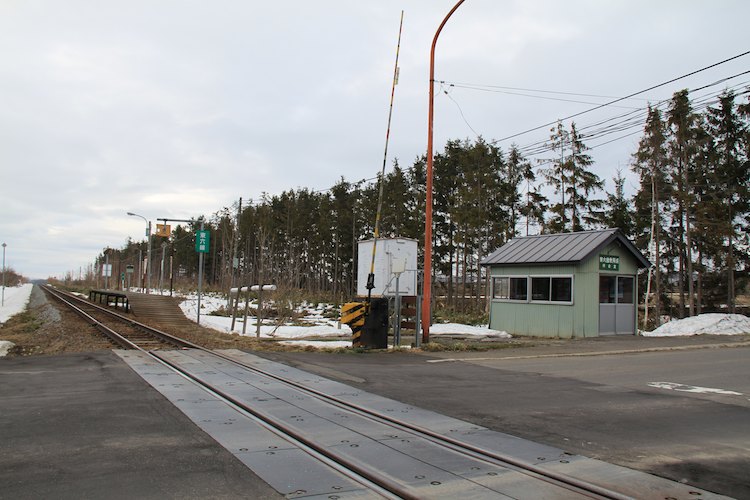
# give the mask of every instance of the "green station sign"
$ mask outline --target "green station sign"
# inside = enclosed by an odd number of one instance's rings
[[[599,270],[606,271],[619,271],[620,267],[620,256],[604,255],[599,255]]]
[[[208,253],[210,246],[210,232],[207,230],[198,230],[196,233],[196,252],[201,253]]]

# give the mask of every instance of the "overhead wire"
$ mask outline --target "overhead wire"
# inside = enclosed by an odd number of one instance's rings
[[[638,126],[638,130],[619,136],[601,143],[587,144],[587,149],[594,149],[640,133],[648,111],[648,107],[630,108],[630,111],[589,124],[581,126],[578,130],[581,134],[581,139],[588,141],[600,139],[612,134],[625,132]],[[494,140],[487,143],[493,145],[554,125],[559,121],[565,121],[598,110],[629,99],[633,99],[637,96],[716,67],[750,54],[749,50],[734,56],[647,88],[567,116],[563,118]],[[700,112],[717,103],[719,95],[729,90],[733,91],[745,87],[743,91],[735,93],[735,97],[750,94],[750,81],[744,81],[721,90],[692,98],[691,103],[694,112]],[[518,147],[520,153],[529,159],[552,150],[548,139],[543,139]],[[484,87],[576,96],[610,98],[610,96],[567,92],[484,85]],[[744,75],[750,74],[750,69],[720,79],[688,91],[691,95]],[[463,120],[476,136],[480,136],[467,120],[460,103],[443,88],[443,93],[455,104]],[[463,83],[456,84],[441,79],[440,86],[449,85],[453,88],[464,88],[470,90],[481,90],[482,85]],[[650,104],[651,109],[664,109],[671,103],[671,97]],[[348,182],[354,186],[380,179],[380,174],[373,177]],[[318,194],[332,191],[334,186],[307,191],[313,194]],[[248,203],[256,207],[264,204],[264,200]],[[543,160],[536,166],[541,166],[552,162],[554,160]],[[408,172],[413,170],[414,166],[403,169]],[[562,101],[566,99],[553,99]],[[541,96],[529,96],[541,98]]]
[[[461,85],[469,87],[478,87],[479,90],[484,87],[488,88],[492,88],[528,92],[532,92],[563,95],[586,97],[590,97],[612,99],[616,99],[620,96],[612,96],[596,94],[577,93],[565,91],[558,91],[535,89],[516,87],[501,86],[495,85],[476,84],[461,82],[451,82],[441,81],[441,83],[446,83],[457,86]],[[648,100],[644,98],[633,98],[639,100]]]
[[[580,104],[597,105],[601,103],[571,99],[550,97],[530,94],[520,92],[508,91],[494,90],[482,88],[481,86],[476,86],[457,84],[444,81],[440,81],[441,84],[445,84],[450,87],[489,92],[526,97],[562,102],[566,102]],[[616,107],[621,107],[629,109],[637,109],[627,106],[613,106]]]
[[[596,106],[592,108],[575,113],[560,119],[562,122],[594,111],[645,93],[694,75],[750,54],[750,50],[742,53],[680,76],[650,87]],[[558,120],[551,122],[493,141],[493,144],[506,141],[513,138],[556,124]]]
[[[474,134],[478,137],[479,135],[470,124],[466,118],[461,107],[457,101],[452,97],[448,91],[443,88],[442,82],[440,82],[441,87],[441,91],[455,104],[464,122]]]
[[[594,124],[586,125],[578,128],[582,139],[590,140],[599,138],[612,133],[617,133],[636,127],[641,128],[647,113],[647,107],[603,120]],[[691,101],[695,112],[701,111],[718,101],[717,97],[727,90],[733,91],[746,86],[750,82],[744,81],[717,92],[713,92],[704,96],[693,97]],[[525,155],[532,155],[541,153],[551,150],[547,147],[548,141],[540,140],[518,149]],[[691,95],[700,90],[704,90],[737,77],[750,73],[750,71],[746,71],[716,81],[693,90],[688,91]],[[651,104],[651,108],[665,109],[671,101],[671,97]],[[735,93],[735,96],[743,96],[746,92]],[[609,121],[614,123],[606,125]],[[606,141],[610,143],[615,141]],[[593,128],[599,126],[600,128]]]

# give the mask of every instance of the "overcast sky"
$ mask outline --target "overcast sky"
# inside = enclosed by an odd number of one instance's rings
[[[405,13],[388,164],[395,158],[406,168],[426,150],[429,49],[435,30],[455,0],[242,1],[152,0],[0,0],[0,239],[7,244],[6,265],[31,278],[59,277],[90,264],[104,247],[122,247],[128,238],[144,239],[145,221],[125,214],[130,210],[151,219],[208,216],[243,197],[244,202],[298,187],[327,189],[342,176],[351,181],[374,177],[381,168],[400,12]],[[438,150],[451,138],[501,139],[650,87],[750,50],[747,27],[750,1],[649,0],[645,1],[466,0],[447,24],[438,43],[435,79],[449,83],[436,85],[435,145]],[[750,69],[750,55],[617,104],[574,118],[580,128],[666,98],[681,88],[698,88]],[[597,175],[610,180],[619,167],[626,172],[639,135],[632,135],[592,149]],[[522,147],[548,138],[548,127],[498,143],[505,150],[513,140]],[[746,74],[706,89],[701,96],[750,80]],[[591,141],[590,147],[630,133],[633,129]],[[484,86],[485,92],[462,87],[456,83]]]

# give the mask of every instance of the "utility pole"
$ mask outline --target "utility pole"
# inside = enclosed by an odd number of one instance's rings
[[[105,251],[105,265],[104,269],[105,269],[104,275],[105,279],[105,290],[109,290],[109,276],[111,272],[111,268],[109,266],[109,256],[108,251]]]
[[[1,303],[3,307],[4,305],[4,294],[6,281],[5,280],[6,267],[5,266],[5,254],[7,245],[4,241],[2,244],[3,253],[2,262],[2,299]]]
[[[163,284],[165,269],[165,256],[167,244],[166,242],[162,242],[161,246],[162,248],[162,254],[160,270],[159,289],[160,296],[163,294]]]
[[[433,175],[433,133],[434,111],[434,80],[435,50],[438,38],[444,26],[452,15],[465,0],[459,0],[445,17],[435,33],[432,44],[430,54],[429,87],[427,152],[426,181],[425,234],[424,247],[424,264],[423,268],[424,278],[422,309],[422,340],[424,344],[429,343],[429,329],[431,322],[432,237],[432,217],[433,189],[432,185]]]
[[[239,269],[239,260],[237,256],[238,252],[238,246],[240,230],[240,219],[242,211],[242,196],[239,200],[236,220],[234,236],[231,257],[231,271],[230,290],[235,287],[235,274]],[[231,307],[231,294],[228,294],[227,310]]]
[[[146,235],[148,243],[147,248],[147,286],[146,293],[150,293],[151,285],[151,247],[152,239],[151,235],[152,227],[151,221],[146,219],[144,216],[131,212],[127,212],[127,215],[142,218],[147,224],[146,231]]]

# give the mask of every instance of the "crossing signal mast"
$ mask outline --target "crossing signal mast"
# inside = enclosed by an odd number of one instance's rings
[[[395,90],[395,86],[398,84],[399,68],[398,63],[403,22],[404,11],[402,9],[401,14],[395,62],[392,83],[386,135],[383,161],[381,171],[379,178],[379,191],[372,249],[370,271],[368,275],[366,287],[368,291],[367,300],[368,310],[371,302],[371,296],[372,290],[375,286],[374,281],[375,275],[374,270],[375,266],[377,242],[378,241],[382,208],[384,191],[384,178],[386,166],[393,107]]]
[[[352,329],[352,347],[387,348],[388,304],[386,299],[379,298],[373,301],[372,296],[372,291],[375,287],[375,269],[377,244],[380,234],[380,224],[383,201],[385,168],[386,167],[390,132],[395,91],[395,87],[398,83],[399,69],[398,63],[403,22],[404,12],[401,11],[399,30],[392,84],[382,167],[379,178],[379,190],[372,245],[372,251],[369,271],[366,284],[367,293],[366,302],[350,302],[342,305],[342,322],[348,324]]]

